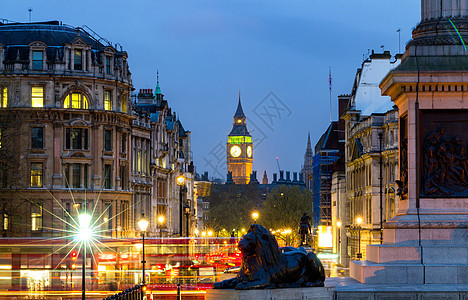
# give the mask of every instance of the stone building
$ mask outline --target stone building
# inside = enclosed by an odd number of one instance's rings
[[[117,237],[129,235],[133,231],[132,198],[130,187],[130,146],[133,116],[129,113],[130,96],[132,87],[131,74],[127,62],[127,53],[114,47],[106,40],[81,28],[75,28],[55,22],[0,24],[0,86],[2,98],[0,113],[1,143],[0,155],[1,183],[0,198],[2,214],[3,236],[57,236],[70,229],[71,220],[82,210],[94,211],[96,216],[100,216],[104,235]]]
[[[3,236],[67,236],[79,212],[86,210],[91,213],[103,236],[126,237],[139,235],[137,223],[143,212],[150,223],[147,235],[154,236],[163,231],[165,235],[188,235],[182,230],[189,219],[189,228],[193,228],[196,218],[196,207],[193,202],[193,165],[191,155],[190,131],[185,130],[164,99],[157,82],[156,94],[140,92],[140,101],[131,102],[132,82],[126,52],[112,46],[110,42],[91,31],[63,25],[57,21],[38,23],[0,23],[0,143],[0,195],[1,225]],[[181,195],[175,179],[180,175],[185,175],[187,192]],[[158,216],[164,216],[164,222],[157,224]]]
[[[372,53],[369,58],[364,61],[361,68],[357,71],[352,91],[346,111],[341,118],[345,121],[345,159],[346,169],[345,174],[346,182],[344,186],[341,181],[345,178],[336,175],[337,197],[344,192],[337,186],[346,187],[345,197],[340,197],[334,223],[335,232],[340,234],[341,245],[339,250],[345,265],[349,264],[349,259],[357,259],[360,253],[365,259],[366,255],[366,245],[374,243],[380,243],[383,223],[394,216],[398,207],[398,203],[395,191],[395,181],[398,177],[398,111],[392,107],[389,97],[381,96],[378,85],[385,75],[399,64],[399,55],[396,59],[386,51],[380,54]],[[342,227],[339,231],[335,223],[340,220]],[[362,223],[357,225],[357,218],[362,218]]]
[[[134,135],[134,144],[136,165],[134,169],[134,175],[132,182],[134,186],[134,201],[136,211],[144,211],[150,223],[149,230],[152,234],[187,236],[186,228],[187,216],[189,220],[189,232],[193,232],[197,219],[196,212],[197,208],[193,198],[194,180],[194,170],[191,155],[191,132],[184,129],[181,122],[172,111],[161,92],[158,77],[155,93],[150,89],[143,89],[138,93],[135,108],[135,115],[140,117],[134,121],[135,127],[139,127],[140,132],[146,132],[147,137]],[[181,196],[181,190],[177,184],[176,180],[180,175],[184,176],[187,192]],[[160,216],[164,217],[164,222],[157,222]],[[185,210],[188,204],[189,209],[188,214]],[[146,167],[140,169],[140,163]],[[144,149],[149,149],[147,155]]]

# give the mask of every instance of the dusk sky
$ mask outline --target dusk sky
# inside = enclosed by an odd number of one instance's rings
[[[210,176],[225,178],[225,141],[231,128],[240,89],[244,111],[247,116],[247,125],[255,140],[253,169],[258,171],[259,181],[266,169],[271,182],[273,172],[277,172],[275,157],[279,157],[281,170],[299,171],[303,162],[308,130],[310,131],[313,147],[330,123],[328,73],[331,66],[333,81],[332,98],[333,102],[332,117],[337,120],[337,95],[350,93],[355,75],[369,49],[380,53],[383,47],[394,55],[399,51],[397,28],[401,28],[401,50],[411,38],[411,30],[420,20],[420,0],[292,0],[288,1],[260,0],[91,1],[18,0],[2,2],[0,18],[21,22],[28,22],[28,8],[32,8],[32,22],[58,20],[73,26],[87,26],[114,44],[119,44],[128,52],[134,87],[137,91],[142,88],[156,88],[156,70],[159,70],[161,89],[173,110],[177,112],[185,128],[192,131],[192,151],[197,172],[209,171]]]

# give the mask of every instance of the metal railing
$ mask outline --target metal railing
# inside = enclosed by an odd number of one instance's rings
[[[128,289],[116,294],[110,296],[106,298],[103,298],[103,300],[112,300],[116,299],[131,300],[142,300],[146,299],[146,286],[142,284],[138,284]]]

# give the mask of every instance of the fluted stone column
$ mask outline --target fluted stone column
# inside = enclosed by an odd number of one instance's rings
[[[464,17],[468,16],[468,0],[421,0],[421,22],[427,21],[432,19],[447,18],[457,18]]]

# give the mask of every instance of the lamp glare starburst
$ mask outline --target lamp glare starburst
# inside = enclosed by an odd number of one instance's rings
[[[75,227],[76,231],[74,237],[75,241],[85,243],[94,238],[95,232],[94,227],[90,225],[92,216],[86,213],[83,213],[78,216],[78,226]]]

